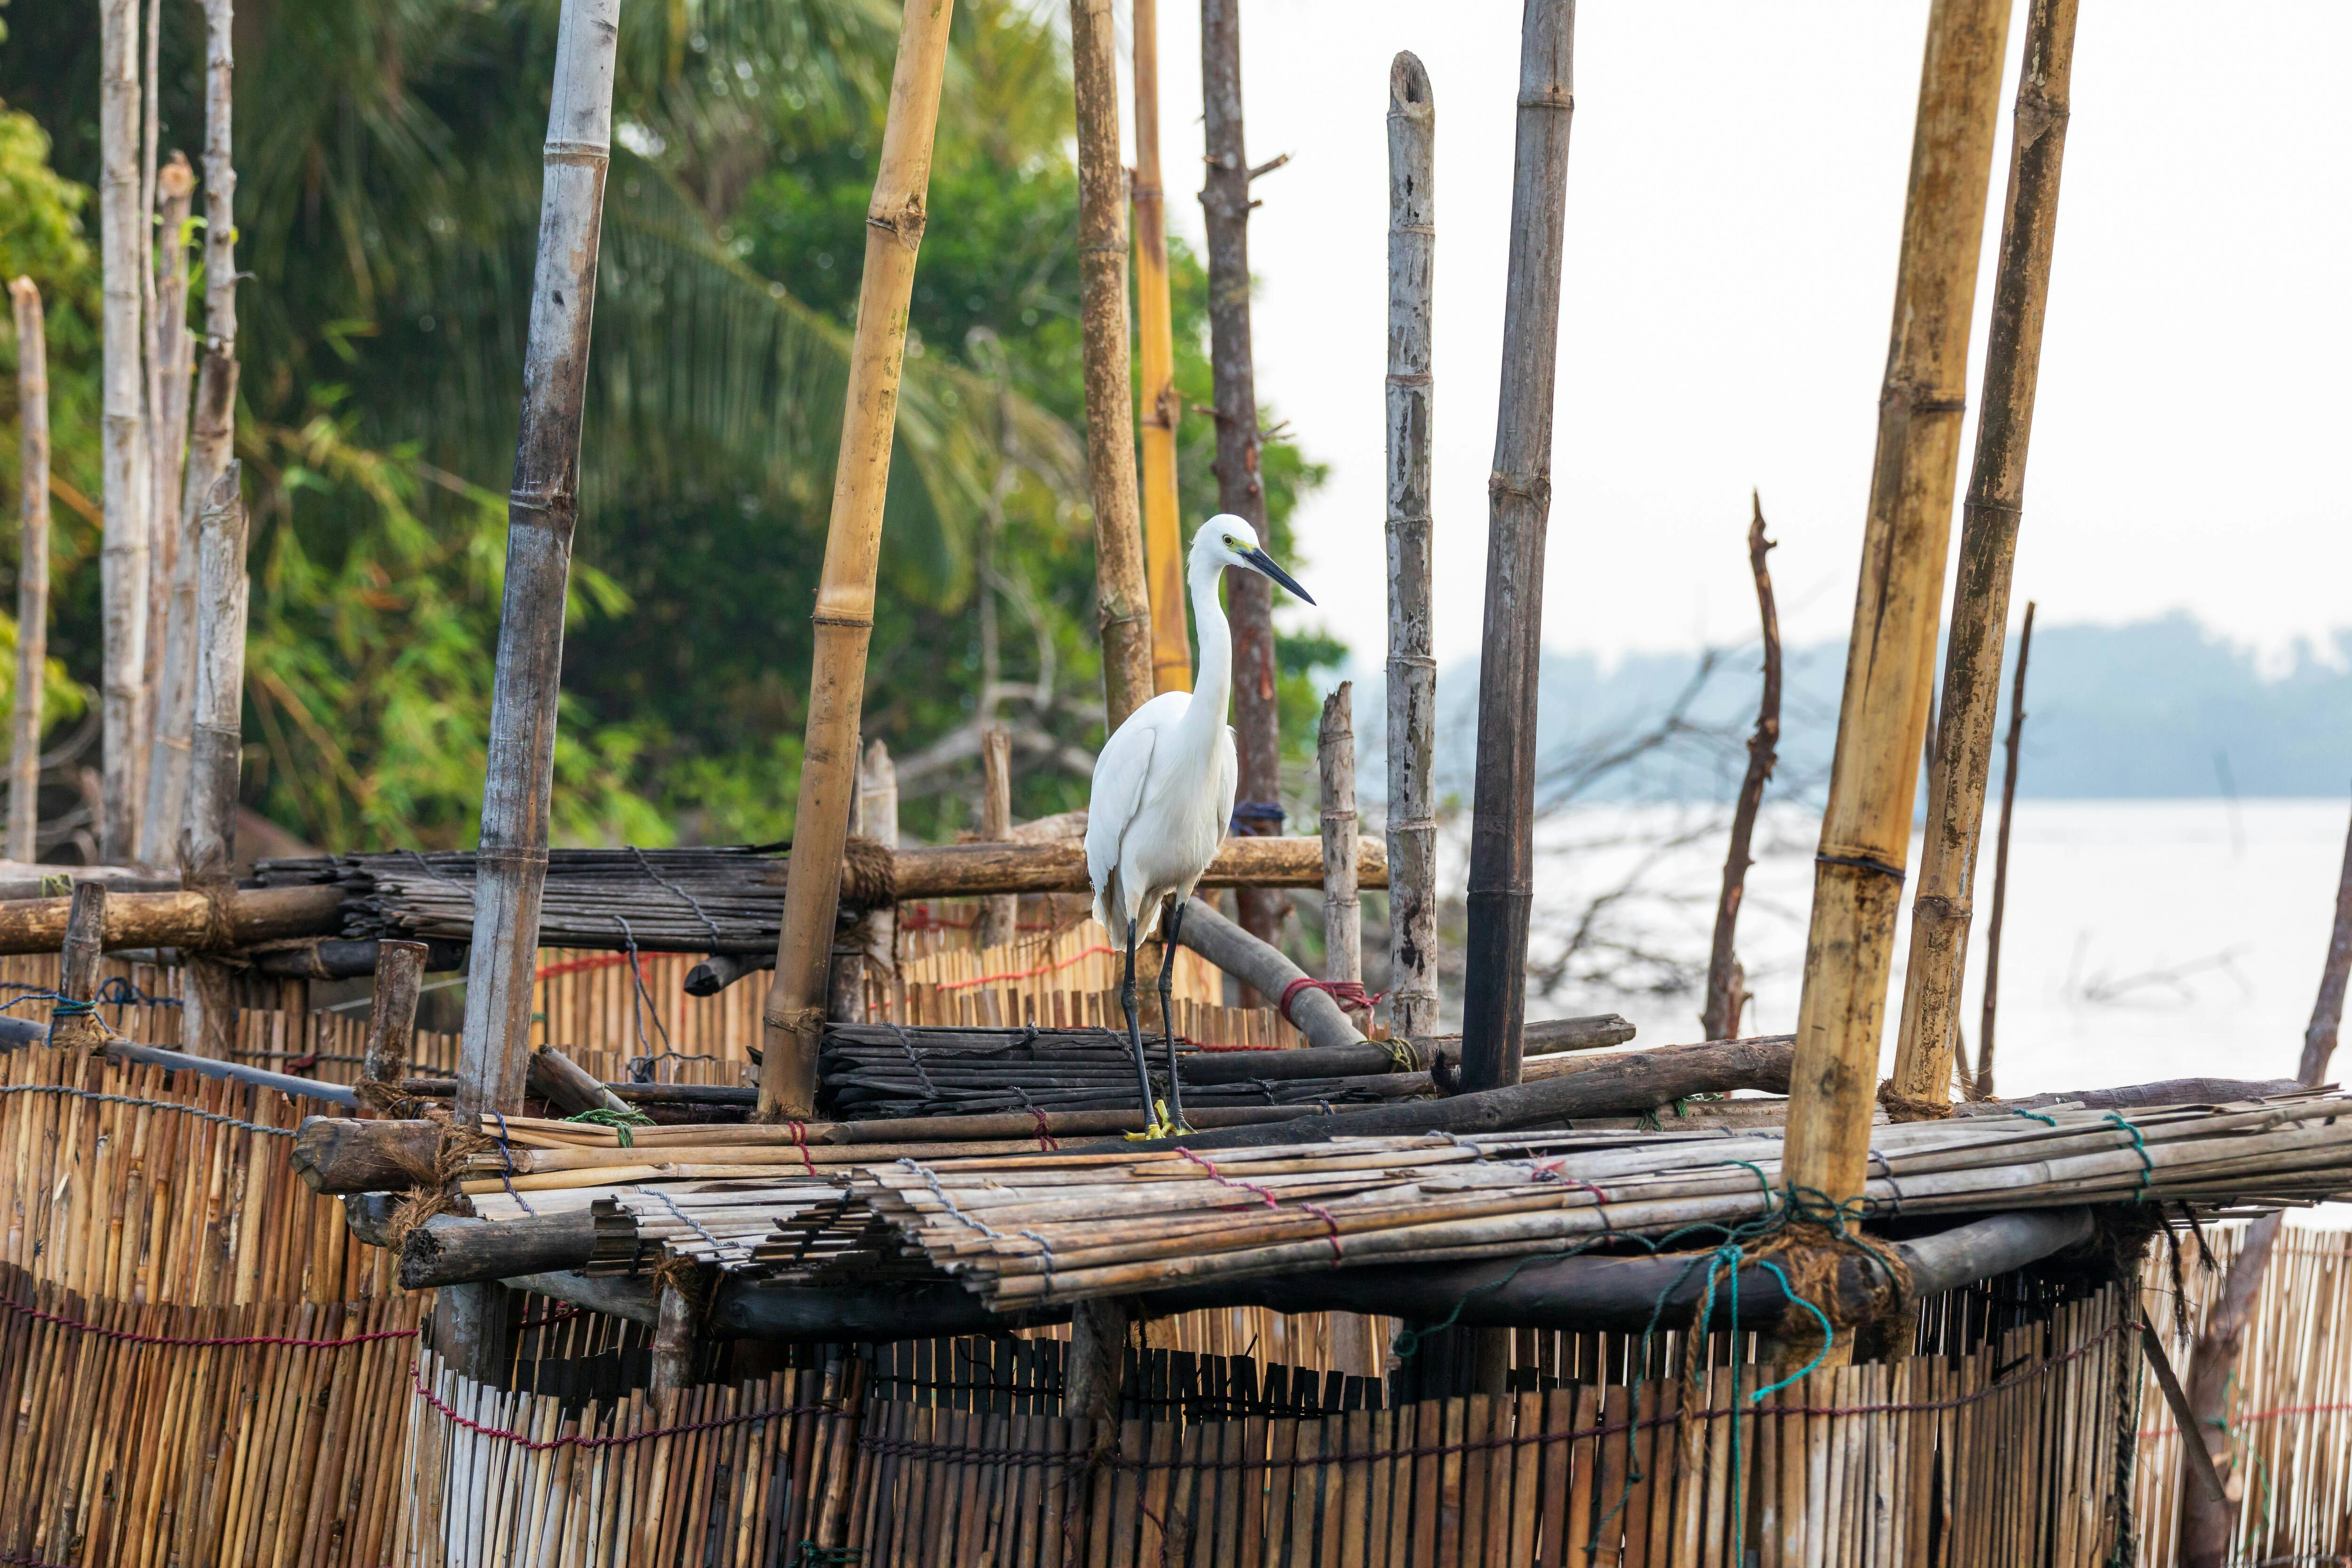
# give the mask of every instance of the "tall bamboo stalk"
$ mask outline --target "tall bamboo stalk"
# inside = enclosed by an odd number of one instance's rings
[[[44,309],[38,289],[29,277],[18,277],[9,283],[17,341],[20,427],[20,554],[17,577],[17,647],[7,842],[7,858],[23,862],[36,861],[47,613],[49,544],[49,469],[48,408]]]
[[[1388,122],[1390,221],[1386,434],[1389,648],[1387,668],[1387,836],[1391,860],[1391,1032],[1397,1037],[1426,1037],[1439,1029],[1433,768],[1435,691],[1432,602],[1432,503],[1433,270],[1433,96],[1425,68],[1412,53],[1400,52],[1391,63]]]
[[[1343,681],[1325,700],[1318,734],[1318,763],[1324,879],[1325,979],[1361,982],[1361,920],[1358,869],[1360,833],[1357,805],[1355,739],[1352,725],[1352,682]]]
[[[2000,692],[2002,658],[2053,243],[2078,0],[2032,0],[2015,110],[2012,159],[1985,361],[1982,402],[1963,522],[1945,668],[1941,725],[1932,753],[1921,872],[1915,899],[1891,1104],[1924,1108],[1946,1104],[1957,1037],[1977,858]]]
[[[246,566],[248,530],[238,462],[230,462],[207,499],[197,543],[197,596],[194,719],[185,821],[178,855],[183,884],[221,900],[232,889],[248,598]],[[234,1044],[231,973],[218,962],[200,957],[190,964],[183,1008],[183,1046],[193,1054],[226,1058]]]
[[[205,310],[205,353],[195,389],[184,470],[177,510],[163,515],[161,525],[179,531],[164,622],[164,645],[154,694],[157,706],[146,807],[158,843],[175,845],[184,813],[194,700],[194,631],[195,614],[195,534],[205,497],[210,494],[233,451],[234,411],[237,384],[233,130],[233,0],[206,0],[206,117],[204,161]]]
[[[2036,605],[2030,600],[2021,623],[2018,665],[2013,672],[2010,724],[2004,744],[2005,766],[2000,814],[1996,835],[1994,880],[1986,942],[1985,976],[1981,1004],[1975,1099],[1990,1100],[1994,1093],[1994,1054],[2001,941],[2004,921],[2011,820],[2019,771],[2022,724],[2025,718],[2023,698]]]
[[[150,735],[159,740],[173,701],[165,689],[164,667],[170,650],[169,618],[178,558],[184,545],[179,515],[186,455],[193,335],[185,325],[189,259],[185,239],[195,179],[184,157],[175,151],[156,176],[157,236],[153,310],[148,336],[152,489],[143,717]],[[173,793],[170,769],[151,744],[143,756],[142,804],[135,857],[142,866],[170,864],[176,847],[177,812],[159,798]]]
[[[1766,537],[1759,494],[1752,493],[1753,514],[1748,538],[1749,562],[1759,604],[1763,660],[1758,721],[1748,743],[1748,762],[1737,799],[1713,934],[1702,1024],[1706,1039],[1732,1038],[1738,1035],[1746,999],[1744,973],[1736,957],[1736,926],[1744,898],[1745,874],[1750,866],[1753,832],[1763,792],[1776,763],[1781,691],[1781,650],[1774,594],[1766,557],[1774,543]]]
[[[102,441],[104,470],[101,573],[102,668],[101,672],[102,756],[100,854],[105,863],[122,864],[134,853],[140,802],[134,794],[145,740],[139,721],[143,672],[151,493],[142,298],[149,279],[148,217],[140,171],[141,84],[137,0],[100,0],[100,205],[103,301]]]
[[[1237,0],[1202,0],[1201,26],[1206,170],[1201,199],[1204,213],[1216,446],[1213,469],[1218,483],[1219,510],[1243,517],[1265,538],[1268,522],[1260,468],[1261,437],[1255,388],[1247,233],[1253,171],[1246,161]],[[1237,826],[1242,833],[1272,835],[1280,829],[1279,731],[1270,583],[1255,574],[1239,573],[1227,583],[1227,611],[1232,640],[1233,725],[1237,749]],[[1263,942],[1276,940],[1286,905],[1281,896],[1268,889],[1237,889],[1238,923]],[[1244,1005],[1258,1003],[1244,987]]]
[[[546,861],[568,571],[577,518],[577,476],[609,143],[619,0],[563,0],[543,162],[541,216],[525,362],[475,891],[474,923],[457,1105],[460,1116],[520,1110],[526,1075],[531,994]]]
[[[982,781],[981,805],[981,836],[986,841],[1001,843],[1009,840],[1012,825],[1011,796],[1011,735],[1007,726],[991,723],[982,732]],[[982,900],[975,936],[976,944],[983,948],[1007,944],[1016,939],[1018,895],[996,895]]]
[[[1482,649],[1476,770],[1469,876],[1463,1074],[1468,1089],[1489,1089],[1519,1081],[1533,852],[1534,760],[1560,286],[1565,238],[1565,185],[1572,109],[1573,0],[1528,0],[1523,18],[1510,245],[1496,440],[1489,487],[1490,529]]]
[[[1126,179],[1120,158],[1115,38],[1110,0],[1071,0],[1072,61],[1079,173],[1079,236],[1082,332],[1090,499],[1093,511],[1099,630],[1102,647],[1107,732],[1114,731],[1153,693],[1153,647],[1139,507],[1127,312]]]
[[[868,211],[866,255],[832,509],[815,615],[815,647],[792,857],[774,976],[762,1008],[762,1115],[805,1118],[813,1109],[828,954],[835,919],[845,839],[856,782],[857,734],[874,605],[879,541],[912,279],[924,225],[928,181],[952,0],[909,0],[905,8],[875,192]]]
[[[2200,1440],[2225,1479],[2237,1459],[2236,1436],[2225,1417],[2245,1334],[2252,1323],[2269,1259],[2278,1237],[2282,1216],[2274,1211],[2258,1216],[2250,1226],[2216,1303],[2194,1347],[2185,1391],[2197,1421],[2193,1439]],[[2324,1082],[2337,1043],[2352,968],[2352,833],[2347,833],[2327,951],[2299,1063],[2298,1078],[2305,1086]],[[2219,1568],[2227,1561],[2238,1510],[2213,1498],[2206,1487],[2195,1484],[2187,1468],[2194,1458],[2184,1450],[2179,1491],[2182,1503],[2179,1559],[2185,1568]]]
[[[1804,970],[1788,1135],[1790,1182],[1840,1201],[1859,1191],[1864,1177],[1893,938],[1899,906],[1930,690],[1964,397],[1967,353],[2010,8],[2007,0],[1936,0],[1930,8],[1891,335],[1862,562]]]
[[[1154,691],[1191,690],[1192,677],[1176,453],[1182,405],[1173,383],[1172,318],[1159,118],[1156,0],[1131,0],[1133,111],[1137,144],[1131,192],[1134,230],[1143,541],[1150,616]]]

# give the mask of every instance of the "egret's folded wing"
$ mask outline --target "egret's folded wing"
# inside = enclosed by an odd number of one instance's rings
[[[1098,892],[1105,888],[1118,865],[1122,839],[1141,809],[1157,739],[1156,728],[1142,724],[1128,724],[1112,736],[1098,755],[1092,780],[1086,839],[1090,882]]]

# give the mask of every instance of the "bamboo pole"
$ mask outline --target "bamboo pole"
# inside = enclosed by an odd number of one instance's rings
[[[982,837],[990,842],[1007,842],[1011,837],[1011,738],[1009,729],[1000,723],[985,727],[982,736],[982,773],[981,823]],[[982,901],[975,933],[975,942],[982,949],[1003,945],[1017,939],[1018,895],[992,895]]]
[[[179,531],[163,625],[164,645],[155,692],[157,706],[146,808],[152,824],[142,823],[165,847],[175,847],[184,812],[193,721],[196,537],[203,506],[232,454],[237,384],[233,138],[233,0],[206,0],[206,138],[204,156],[205,310],[205,353],[194,394],[179,504],[159,524]]]
[[[1435,682],[1432,617],[1432,507],[1433,251],[1433,98],[1427,73],[1416,56],[1401,51],[1391,64],[1388,121],[1390,205],[1388,363],[1386,378],[1389,605],[1386,836],[1391,846],[1391,1031],[1397,1037],[1416,1038],[1439,1028],[1433,765]]]
[[[1518,1081],[1533,860],[1534,763],[1561,270],[1565,243],[1565,185],[1572,108],[1573,0],[1529,0],[1524,14],[1502,374],[1493,472],[1489,478],[1490,531],[1481,670],[1475,792],[1467,893],[1468,924],[1464,1015],[1464,1079],[1470,1089],[1492,1089]]]
[[[1246,160],[1239,36],[1239,0],[1202,0],[1201,27],[1206,171],[1201,196],[1206,240],[1218,510],[1241,516],[1265,539],[1268,522],[1260,468],[1261,436],[1255,386],[1247,237],[1251,181],[1280,162],[1253,171]],[[1270,583],[1258,574],[1238,573],[1225,584],[1232,646],[1233,727],[1237,751],[1236,831],[1243,835],[1272,835],[1280,827],[1279,731]],[[1286,905],[1278,893],[1244,886],[1236,896],[1240,925],[1261,941],[1276,940]],[[1245,989],[1243,1005],[1263,1005]]]
[[[2185,1393],[2193,1421],[2183,1422],[2181,1475],[2177,1489],[2182,1499],[2180,1563],[2187,1568],[2220,1568],[2227,1560],[2237,1521],[2237,1506],[2190,1482],[2196,1456],[2187,1446],[2200,1440],[2213,1465],[2224,1474],[2245,1468],[2236,1448],[2243,1435],[2226,1420],[2246,1334],[2252,1325],[2264,1276],[2281,1228],[2280,1215],[2271,1212],[2250,1224],[2218,1300],[2194,1345]],[[2299,1081],[2315,1088],[2324,1080],[2338,1041],[2348,983],[2352,983],[2352,833],[2347,833],[2328,945],[2299,1064]]]
[[[227,900],[234,891],[235,828],[237,805],[248,593],[247,572],[247,516],[241,492],[241,463],[230,461],[207,500],[199,539],[194,721],[185,818],[179,856],[183,883],[204,896],[215,916],[213,925],[227,927]],[[212,958],[192,960],[183,1005],[183,1044],[191,1054],[225,1058],[235,1041],[230,970]],[[224,928],[211,932],[206,947],[228,946],[229,933]]]
[[[144,658],[151,489],[141,300],[149,277],[148,219],[139,166],[141,88],[137,0],[100,0],[100,200],[103,303],[102,439],[104,471],[101,574],[102,668],[101,678],[102,745],[100,853],[104,864],[124,864],[134,852],[140,802],[133,796],[144,740],[139,721]]]
[[[48,479],[49,472],[48,405],[44,310],[38,289],[29,277],[19,277],[9,283],[17,339],[20,426],[20,554],[17,577],[17,642],[7,858],[23,863],[36,861],[45,669],[47,659],[49,540]]]
[[[1915,901],[1891,1103],[1906,1109],[1947,1103],[1958,1024],[1976,865],[2000,692],[2002,657],[2053,243],[2078,0],[2032,0],[2015,110],[2012,159],[1985,361],[1983,398],[1961,534],[1951,626],[1947,644],[1941,723],[1932,753],[1922,867]]]
[[[165,702],[162,668],[168,647],[168,611],[184,531],[176,525],[187,449],[189,387],[193,338],[186,325],[188,273],[187,230],[194,178],[184,156],[175,151],[156,175],[154,199],[158,225],[152,315],[148,332],[152,489],[142,720],[151,741],[142,756],[142,801],[135,859],[144,866],[168,866],[176,848],[176,821],[164,818],[155,801],[161,774],[152,740],[161,730]]]
[[[2005,912],[2011,826],[2017,784],[2024,710],[2023,696],[2036,605],[2028,601],[2020,635],[2019,660],[2012,678],[2011,720],[2004,743],[2005,768],[2000,816],[1996,834],[1994,883],[1986,939],[1986,967],[1980,1014],[1979,1050],[1974,1099],[1987,1100],[1994,1095],[1994,1050],[2000,948]]]
[[[858,769],[856,818],[859,835],[896,852],[899,844],[898,783],[894,761],[885,742],[877,738],[866,744]],[[892,1017],[898,1012],[896,914],[894,908],[877,908],[867,912],[865,922],[867,940],[864,963],[869,972],[879,974],[892,996]]]
[[[872,619],[880,532],[913,273],[924,226],[926,193],[953,0],[908,0],[904,15],[874,196],[868,209],[866,256],[824,562],[815,613],[815,651],[794,828],[795,841],[773,978],[762,1009],[761,1113],[805,1118],[813,1109],[825,982],[856,760],[856,739]]]
[[[1154,691],[1190,691],[1192,679],[1176,446],[1182,405],[1174,385],[1172,318],[1159,117],[1156,0],[1131,0],[1133,110],[1137,147],[1131,190],[1134,226],[1142,526],[1150,620]]]
[[[1806,957],[1790,1120],[1788,1173],[1790,1183],[1839,1202],[1860,1191],[1869,1135],[1888,973],[1918,773],[1949,527],[1970,322],[2009,12],[2006,0],[1935,0],[1929,15],[1890,345],[1860,576]]]
[[[1762,652],[1762,682],[1757,722],[1748,744],[1748,761],[1737,800],[1713,935],[1702,1018],[1703,1038],[1729,1038],[1737,1035],[1747,999],[1744,973],[1736,957],[1736,926],[1744,897],[1745,874],[1753,862],[1750,853],[1754,827],[1763,792],[1776,763],[1781,690],[1781,650],[1774,594],[1766,558],[1774,542],[1766,538],[1759,495],[1752,492],[1753,513],[1748,538],[1749,563],[1759,602]]]
[[[1324,871],[1325,979],[1361,982],[1361,916],[1356,872],[1359,857],[1355,741],[1352,726],[1352,682],[1343,681],[1325,700],[1318,737],[1318,761]]]
[[[526,352],[476,883],[472,943],[457,1108],[461,1116],[520,1109],[548,837],[569,563],[577,519],[577,476],[609,143],[619,0],[563,0],[546,140],[540,237]]]
[[[1102,646],[1107,733],[1115,731],[1152,694],[1154,652],[1139,508],[1128,333],[1125,173],[1120,161],[1114,28],[1110,0],[1071,0],[1071,45],[1078,158],[1081,310],[1090,500],[1093,510],[1098,622]]]
[[[362,1077],[376,1083],[394,1084],[405,1075],[428,950],[425,943],[388,940],[380,941],[363,1058]]]

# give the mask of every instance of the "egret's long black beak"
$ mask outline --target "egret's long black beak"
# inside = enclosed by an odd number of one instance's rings
[[[1245,552],[1243,558],[1256,570],[1299,599],[1310,605],[1317,603],[1296,580],[1260,548],[1255,548]]]

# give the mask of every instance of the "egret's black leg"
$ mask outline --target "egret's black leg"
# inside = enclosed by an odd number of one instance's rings
[[[1167,1068],[1170,1079],[1170,1104],[1173,1129],[1180,1131],[1191,1131],[1185,1121],[1181,1102],[1176,1036],[1173,1026],[1171,994],[1173,963],[1186,900],[1172,897],[1168,902],[1163,921],[1163,950],[1159,988],[1166,1041]]]
[[[1121,994],[1130,1045],[1138,1072],[1142,1108],[1147,1128],[1156,1128],[1158,1124],[1149,1077],[1147,1058],[1140,1037],[1138,994],[1136,982],[1137,923],[1132,918],[1127,921],[1126,946],[1126,963]]]

